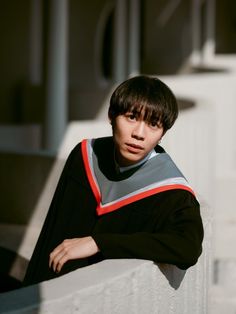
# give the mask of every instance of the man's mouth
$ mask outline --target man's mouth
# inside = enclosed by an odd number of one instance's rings
[[[134,150],[143,150],[145,149],[141,146],[136,144],[130,143],[126,143],[127,147]]]

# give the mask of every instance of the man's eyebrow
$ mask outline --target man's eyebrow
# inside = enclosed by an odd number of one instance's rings
[[[132,108],[126,112],[131,113],[135,115],[139,115],[140,117],[141,113],[141,110],[139,110],[135,108],[132,109]]]

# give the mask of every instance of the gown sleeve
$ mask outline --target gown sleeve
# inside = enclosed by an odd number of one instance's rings
[[[54,248],[66,238],[81,237],[89,235],[94,223],[95,216],[91,210],[86,210],[87,208],[93,208],[93,197],[86,197],[88,193],[84,187],[82,180],[77,179],[78,168],[81,163],[80,144],[78,144],[71,152],[66,162],[58,183],[50,206],[36,245],[27,269],[23,284],[25,286],[57,277],[57,276],[68,272],[74,269],[88,265],[87,259],[76,260],[68,262],[60,273],[58,274],[52,271],[49,267],[49,255]],[[82,178],[81,174],[78,178]]]
[[[100,233],[92,235],[104,258],[136,258],[152,260],[158,263],[164,263],[173,264],[182,269],[186,269],[196,263],[202,251],[203,227],[200,213],[199,204],[195,198],[188,192],[179,190],[174,193],[169,193],[168,198],[168,202],[162,206],[161,210],[169,213],[163,225],[159,229],[159,221],[152,232],[139,232],[122,234],[116,233]],[[166,206],[173,207],[171,210]],[[160,203],[155,205],[160,207]]]

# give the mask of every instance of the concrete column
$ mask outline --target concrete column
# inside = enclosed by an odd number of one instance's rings
[[[201,61],[201,0],[192,0],[192,54],[191,59],[192,63],[194,66],[199,65],[199,64]]]
[[[34,85],[38,85],[41,84],[42,80],[42,0],[31,0],[31,10],[30,33],[30,48],[29,77],[30,83]]]
[[[204,43],[203,52],[203,58],[204,62],[206,62],[214,57],[215,51],[215,0],[207,0],[206,5],[206,17],[205,21],[206,29],[206,42]]]
[[[126,38],[127,30],[127,0],[117,0],[116,2],[114,18],[114,32],[113,55],[113,78],[114,82],[120,82],[124,80],[127,76],[127,36]]]
[[[59,145],[62,140],[66,128],[67,120],[67,70],[68,64],[67,60],[68,38],[68,0],[50,0],[49,8],[48,41],[48,49],[46,59],[46,71],[47,75],[46,80],[46,112],[45,123],[44,144],[44,148],[53,152],[57,151]]]
[[[139,74],[140,70],[140,0],[130,0],[129,21],[129,43],[128,64],[128,73],[130,76]]]

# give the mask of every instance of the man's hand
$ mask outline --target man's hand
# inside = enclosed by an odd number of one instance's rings
[[[99,249],[91,236],[87,236],[89,237],[78,238],[68,239],[65,240],[59,245],[50,253],[49,266],[50,267],[52,267],[55,272],[60,272],[64,264],[69,260],[84,258],[91,256],[99,252]]]

